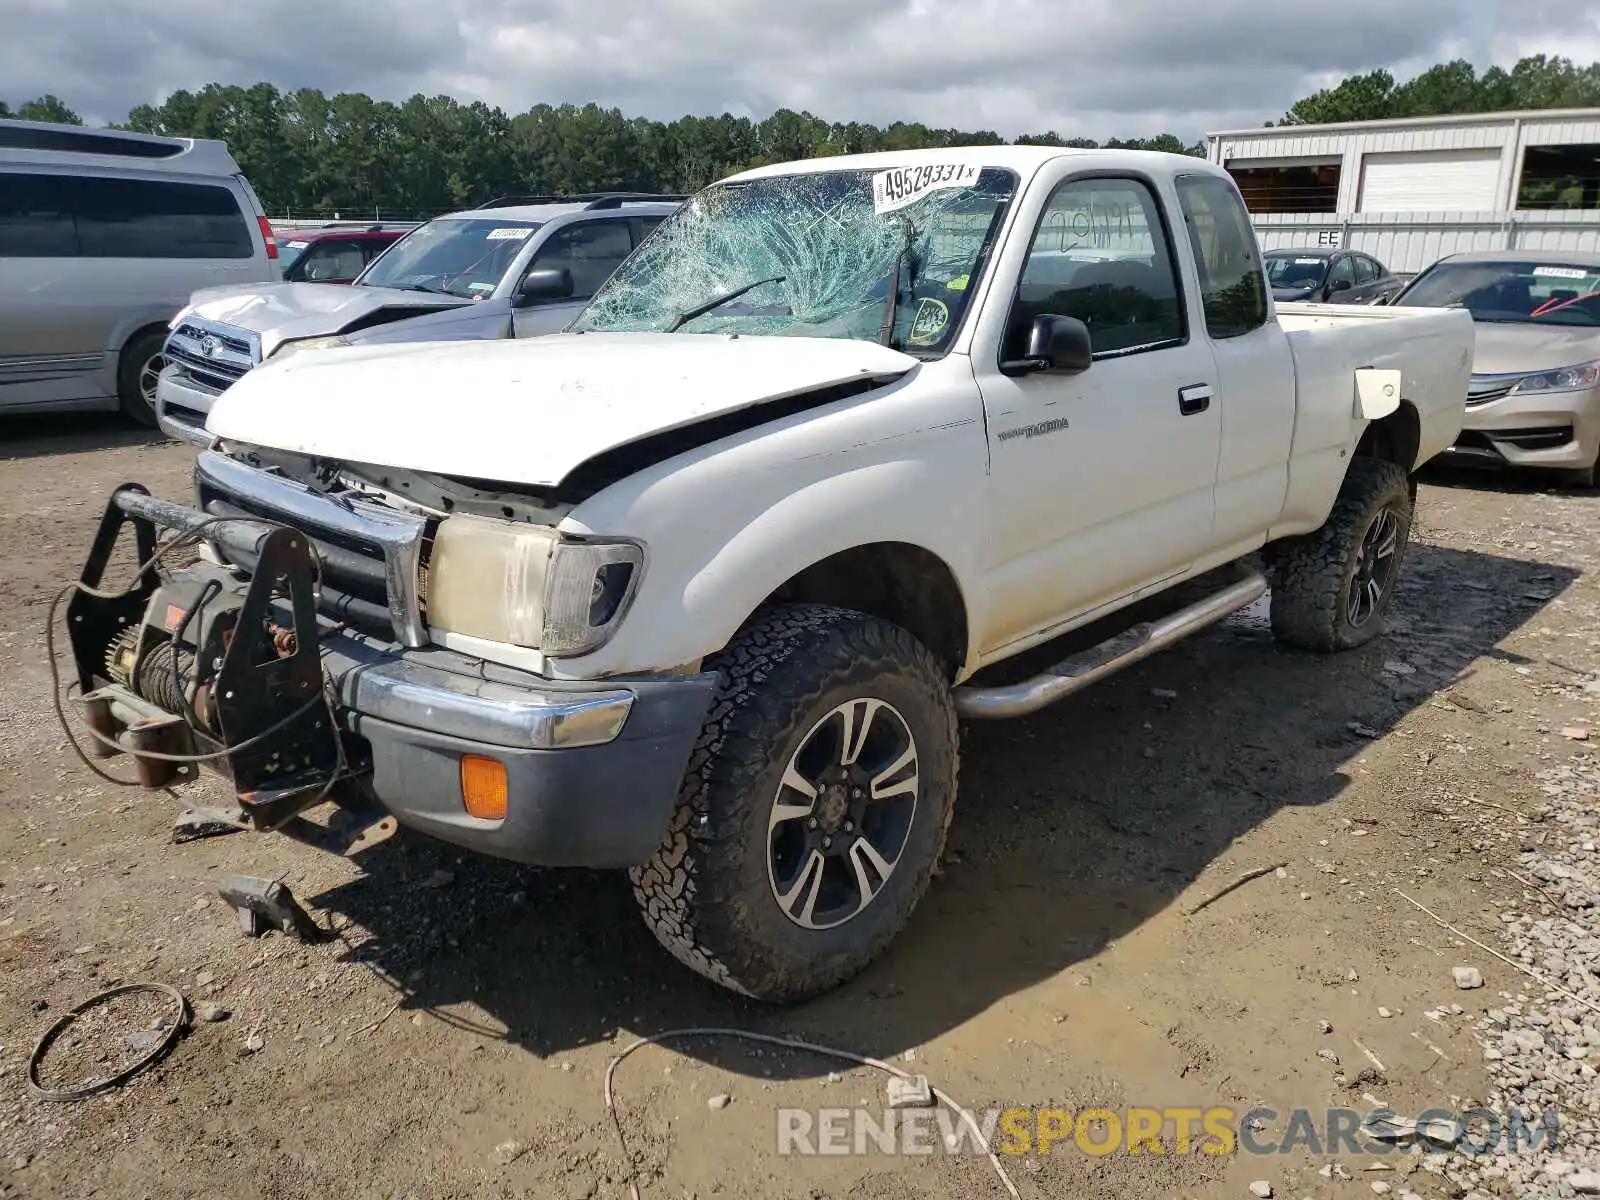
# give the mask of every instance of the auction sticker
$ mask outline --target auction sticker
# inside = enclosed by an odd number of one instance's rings
[[[936,299],[925,297],[920,300],[914,314],[909,334],[909,342],[914,345],[930,345],[937,341],[949,323],[949,310],[947,305]]]
[[[872,180],[875,211],[881,214],[895,211],[916,202],[935,190],[969,187],[977,183],[981,168],[973,164],[933,163],[928,165],[893,168],[876,173]]]
[[[501,227],[491,229],[485,236],[486,240],[524,240],[534,231],[530,228],[522,227]]]
[[[1536,266],[1531,274],[1537,277],[1551,277],[1569,279],[1584,279],[1594,272],[1573,268],[1550,266]]]

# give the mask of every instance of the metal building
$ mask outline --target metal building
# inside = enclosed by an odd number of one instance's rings
[[[1341,245],[1374,255],[1396,272],[1416,272],[1449,252],[1486,249],[1600,250],[1600,109],[1515,112],[1240,130],[1207,135],[1208,159],[1225,166],[1239,184],[1264,248]]]

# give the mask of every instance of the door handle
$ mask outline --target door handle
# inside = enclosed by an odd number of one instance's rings
[[[1209,384],[1196,384],[1180,388],[1178,394],[1178,406],[1181,415],[1188,416],[1203,412],[1209,408],[1214,393]]]

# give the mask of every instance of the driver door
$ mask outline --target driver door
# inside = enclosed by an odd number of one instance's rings
[[[527,271],[566,268],[571,274],[574,286],[572,297],[538,304],[514,311],[512,336],[519,338],[553,333],[565,328],[633,249],[631,221],[627,217],[591,220],[558,229],[536,250]]]
[[[990,503],[984,551],[989,592],[981,637],[987,654],[1042,636],[1055,627],[1185,571],[1206,551],[1213,522],[1222,408],[1211,344],[1191,317],[1164,199],[1151,180],[1131,176],[1068,178],[1058,184],[1040,212],[1008,311],[995,343],[975,342],[973,354],[990,443]],[[1001,365],[1022,358],[1031,321],[1043,313],[1078,318],[1088,326],[1093,340],[1093,364],[1080,373],[1011,373]]]

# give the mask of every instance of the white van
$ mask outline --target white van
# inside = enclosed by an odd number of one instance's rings
[[[199,287],[277,281],[277,248],[260,203],[222,142],[22,121],[0,120],[0,415],[48,410],[117,409],[154,426],[154,396],[169,321]]]

